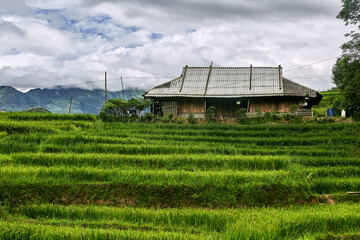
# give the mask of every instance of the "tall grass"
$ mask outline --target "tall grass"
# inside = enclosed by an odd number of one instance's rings
[[[7,113],[0,115],[0,239],[186,239],[274,239],[321,238],[342,233],[346,236],[357,236],[359,223],[359,207],[355,204],[338,204],[334,206],[315,206],[293,207],[316,201],[320,194],[335,194],[340,197],[348,191],[360,191],[360,123],[344,124],[234,125],[196,124],[198,125],[101,123],[92,115],[69,115]],[[73,205],[65,207],[56,204]],[[358,201],[355,196],[352,201]]]
[[[92,122],[96,121],[96,116],[91,114],[73,114],[69,115],[65,114],[43,113],[38,113],[18,112],[9,112],[5,113],[0,113],[0,118],[4,119],[8,119],[20,121],[50,121],[54,120],[63,121],[69,120],[74,121],[92,121]]]
[[[72,206],[66,207],[47,204],[45,205],[28,205],[22,206],[11,212],[17,218],[9,217],[8,223],[0,222],[0,237],[27,236],[37,234],[43,239],[47,237],[53,237],[51,231],[59,233],[59,237],[68,236],[77,237],[80,232],[90,239],[97,239],[96,237],[110,236],[127,237],[127,233],[133,238],[151,239],[155,238],[162,239],[180,239],[184,238],[211,239],[294,239],[315,236],[321,234],[342,233],[346,236],[348,232],[359,233],[360,211],[358,204],[347,204],[282,208],[236,209],[213,210],[199,209],[167,209],[121,208],[86,206]],[[28,222],[38,223],[32,225]]]

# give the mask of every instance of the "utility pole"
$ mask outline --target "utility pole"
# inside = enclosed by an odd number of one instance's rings
[[[121,78],[122,90],[123,96],[123,100],[125,100],[124,91],[123,83],[123,79],[121,75]]]
[[[72,99],[72,98],[71,96],[69,109],[69,115],[71,113]]]
[[[107,72],[105,72],[105,103],[107,103]]]

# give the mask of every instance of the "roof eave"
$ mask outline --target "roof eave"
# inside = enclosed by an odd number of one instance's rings
[[[160,98],[179,97],[187,97],[206,98],[242,98],[247,97],[245,98],[254,97],[263,97],[280,96],[299,97],[304,97],[304,95],[301,95],[297,93],[292,93],[294,94],[288,93],[285,94],[281,93],[273,93],[271,94],[245,94],[241,95],[237,94],[231,95],[204,95],[184,94],[179,95],[169,94],[156,94],[152,95],[150,94],[146,95],[142,95],[146,98],[155,98],[159,97]]]

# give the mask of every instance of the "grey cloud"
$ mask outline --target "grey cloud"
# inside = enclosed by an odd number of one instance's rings
[[[25,0],[1,0],[0,3],[0,15],[18,15],[27,16],[32,15],[34,14],[34,10],[28,6]]]
[[[0,23],[0,33],[15,34],[23,37],[25,33],[20,28],[27,29],[27,39],[13,38],[17,41],[2,41],[12,52],[31,53],[27,60],[21,53],[17,56],[7,56],[3,58],[3,66],[12,66],[8,69],[0,69],[0,77],[3,83],[20,88],[48,87],[103,79],[104,70],[113,78],[121,76],[179,76],[184,65],[199,66],[208,66],[212,60],[216,66],[275,66],[281,63],[285,70],[335,56],[340,53],[339,47],[342,41],[342,22],[338,24],[335,17],[340,7],[340,0],[333,1],[323,0],[300,0],[296,1],[286,0],[207,0],[125,0],[117,1],[105,0],[101,1],[83,0],[81,4],[48,13],[47,9],[55,7],[52,1],[39,1],[44,8],[43,12],[38,10],[36,15],[30,19],[42,20],[35,23],[23,15],[21,8],[18,13],[21,17],[13,23],[5,22]],[[305,69],[301,72],[291,71],[286,77],[299,76],[307,77],[331,74],[331,61],[311,68]],[[326,90],[331,84],[331,80],[321,79],[293,79],[312,88]],[[146,88],[170,79],[136,79],[126,79],[126,86],[140,86]],[[109,21],[97,23],[88,20],[101,15],[112,17]],[[9,5],[4,5],[2,0],[0,5],[12,10],[16,17],[15,1],[4,0]],[[134,26],[140,29],[135,32],[125,33],[120,26]],[[161,33],[165,36],[160,39],[149,39],[150,33]],[[116,90],[121,87],[117,80],[110,84]],[[106,34],[109,39],[96,35],[97,31]],[[10,14],[0,10],[0,16]],[[103,87],[102,82],[93,86]],[[133,48],[125,47],[130,45],[137,46]],[[187,32],[188,28],[197,30]],[[68,23],[74,18],[76,22]]]
[[[19,28],[15,25],[13,23],[4,21],[5,22],[0,22],[0,36],[14,35],[18,37],[24,37],[26,36],[26,32],[23,30]]]
[[[96,0],[82,0],[83,5],[88,6],[92,6],[100,4],[104,2],[110,2],[115,4],[128,5],[129,7],[137,9],[138,14],[134,15],[134,11],[130,16],[137,17],[141,15],[141,12],[145,12],[149,9],[159,9],[163,12],[164,16],[176,14],[179,18],[202,19],[213,19],[235,17],[247,18],[254,20],[273,18],[283,19],[286,18],[292,19],[307,16],[333,16],[335,17],[339,9],[340,3],[326,0],[319,0],[315,1],[311,0],[296,1],[282,0],[274,0],[270,1],[262,0],[229,0],[225,1],[211,0],[206,1],[202,0],[181,0],[154,0],[150,1],[146,0],[124,0],[120,2],[116,0],[106,0],[100,2]]]

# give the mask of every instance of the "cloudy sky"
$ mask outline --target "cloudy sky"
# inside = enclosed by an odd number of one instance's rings
[[[340,0],[210,0],[22,0],[0,0],[0,85],[10,85],[23,91],[33,88],[43,88],[61,85],[69,85],[86,88],[103,87],[104,71],[108,72],[109,90],[121,90],[119,77],[123,75],[125,87],[135,87],[148,88],[181,75],[182,66],[209,66],[213,60],[215,66],[277,66],[282,64],[285,76],[297,82],[317,90],[325,90],[332,87],[331,76],[331,68],[342,51],[338,48],[346,39],[342,36],[348,31],[341,20],[335,18],[341,7]]]

